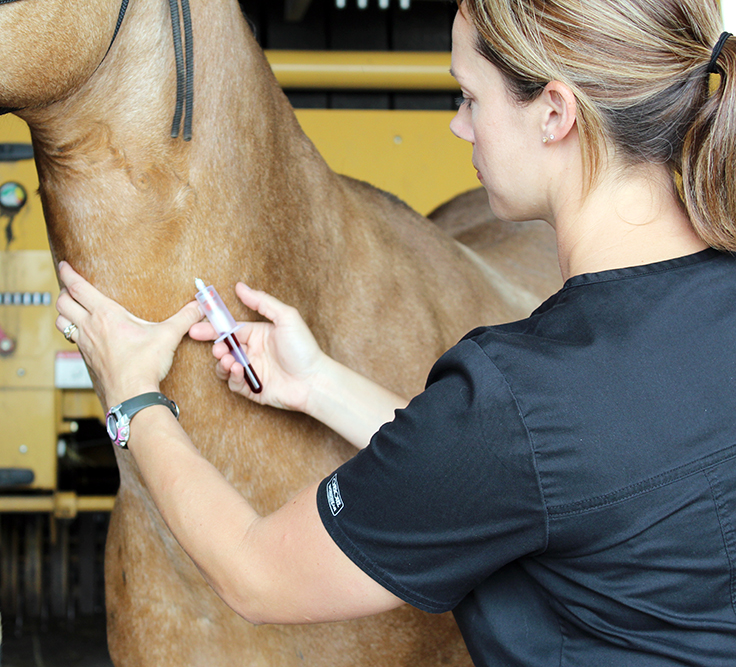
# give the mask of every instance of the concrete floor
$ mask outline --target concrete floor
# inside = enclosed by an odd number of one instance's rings
[[[42,623],[25,624],[21,629],[16,628],[12,622],[3,624],[2,659],[0,663],[2,667],[113,667],[107,651],[105,632],[105,619],[103,614],[92,616],[78,617],[72,622],[49,621]]]

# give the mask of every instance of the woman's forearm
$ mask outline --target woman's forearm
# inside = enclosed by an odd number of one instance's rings
[[[325,371],[311,387],[305,412],[331,428],[359,449],[366,447],[374,433],[385,423],[393,419],[395,410],[406,407],[408,401],[362,375],[329,358]]]
[[[320,520],[316,500],[317,481],[278,510],[262,518],[215,467],[201,455],[166,406],[155,406],[139,412],[131,423],[130,453],[134,456],[151,496],[173,535],[198,568],[209,585],[234,611],[252,623],[304,623],[346,620],[393,609],[403,603],[354,564],[333,542]]]
[[[228,602],[228,594],[236,587],[231,578],[239,559],[244,536],[260,516],[210,462],[202,456],[168,409],[162,406],[154,406],[138,413],[132,421],[129,448],[135,459],[155,504],[174,536],[193,561],[209,584]]]

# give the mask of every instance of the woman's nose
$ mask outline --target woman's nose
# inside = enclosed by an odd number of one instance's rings
[[[459,138],[467,141],[471,143],[473,142],[472,130],[470,125],[467,121],[465,117],[464,109],[459,109],[451,121],[449,126],[452,133]]]

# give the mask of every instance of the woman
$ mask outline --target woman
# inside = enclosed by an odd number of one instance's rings
[[[463,0],[453,28],[452,70],[465,96],[450,129],[473,145],[473,161],[495,214],[508,220],[546,219],[556,230],[564,287],[525,321],[473,331],[436,363],[423,393],[408,403],[323,355],[295,310],[241,284],[235,289],[242,302],[274,323],[247,324],[241,335],[266,389],[253,395],[243,381],[243,370],[220,344],[214,347],[218,375],[236,392],[261,403],[307,412],[364,450],[321,483],[316,483],[272,515],[261,518],[197,451],[163,400],[134,414],[128,445],[166,522],[215,590],[237,612],[255,623],[319,622],[364,616],[409,603],[433,613],[453,609],[477,665],[727,665],[736,655],[736,289],[735,249],[736,41],[720,31],[717,3],[710,0]],[[156,394],[182,335],[212,341],[213,333],[192,303],[159,326],[138,321],[62,264],[57,326],[77,343],[100,381],[108,408],[147,393]]]

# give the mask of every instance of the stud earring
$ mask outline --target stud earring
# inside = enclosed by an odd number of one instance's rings
[[[548,143],[549,141],[553,141],[555,138],[556,137],[552,134],[550,134],[549,137],[545,136],[542,139],[543,143]]]

